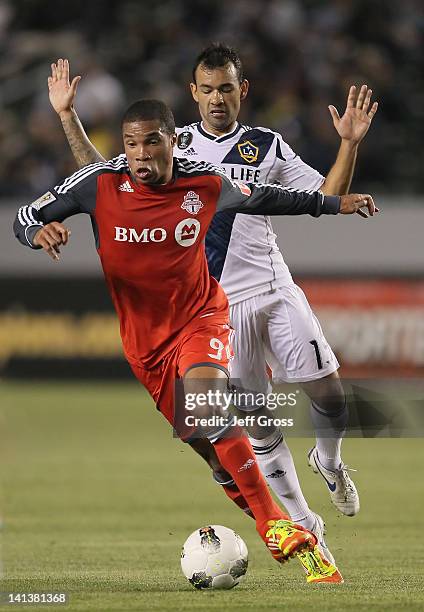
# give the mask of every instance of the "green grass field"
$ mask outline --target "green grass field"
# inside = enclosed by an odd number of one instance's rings
[[[303,486],[312,507],[323,515],[327,524],[329,544],[344,575],[345,585],[308,586],[297,560],[281,568],[271,558],[255,532],[254,523],[231,504],[210,478],[209,468],[187,447],[172,437],[170,429],[138,384],[3,384],[1,391],[3,441],[2,458],[2,551],[4,579],[0,590],[17,592],[52,591],[69,593],[69,610],[167,610],[218,611],[253,610],[424,610],[423,484],[422,475],[424,448],[422,439],[386,440],[345,440],[344,459],[358,469],[355,479],[361,494],[362,512],[355,518],[341,517],[332,507],[322,481],[307,468],[305,455],[311,441],[304,439],[289,440]],[[182,543],[194,529],[208,523],[222,524],[237,530],[249,546],[250,567],[245,583],[230,592],[195,592],[180,573],[179,556]],[[50,610],[65,609],[58,606],[38,606]],[[15,605],[6,608],[28,609]]]

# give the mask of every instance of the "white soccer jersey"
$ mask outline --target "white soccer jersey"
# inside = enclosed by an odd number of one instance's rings
[[[318,190],[325,178],[301,160],[279,134],[262,127],[253,128],[237,123],[233,132],[219,137],[209,133],[197,122],[177,130],[178,137],[174,156],[194,161],[207,161],[221,168],[229,178],[254,183],[279,183],[286,187],[302,190]],[[291,274],[278,247],[269,216],[253,216],[223,212],[216,215],[206,238],[206,249],[210,271],[220,282],[227,294],[230,304],[234,304],[243,300],[292,283]]]

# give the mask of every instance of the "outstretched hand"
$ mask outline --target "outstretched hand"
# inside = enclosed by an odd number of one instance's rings
[[[379,210],[375,205],[372,196],[367,194],[349,194],[341,196],[340,209],[340,214],[351,214],[358,213],[361,217],[367,218],[379,212]],[[361,209],[366,207],[368,213]]]
[[[48,80],[49,99],[54,109],[59,115],[64,112],[69,112],[72,110],[78,84],[81,79],[81,76],[75,76],[70,84],[69,78],[69,63],[67,59],[58,59],[57,63],[51,63],[51,69],[52,73]]]
[[[359,144],[366,134],[371,124],[373,118],[378,108],[378,102],[374,102],[368,111],[371,100],[372,90],[368,88],[366,84],[361,86],[358,96],[356,86],[351,86],[348,94],[346,110],[341,118],[336,108],[332,104],[328,107],[333,120],[334,127],[342,139],[350,141],[354,144]]]
[[[62,223],[56,222],[52,222],[42,227],[35,235],[33,239],[33,245],[42,247],[53,260],[59,260],[60,252],[60,245],[67,245],[71,232]]]

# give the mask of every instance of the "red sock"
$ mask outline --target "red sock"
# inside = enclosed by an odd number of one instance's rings
[[[266,483],[257,465],[253,450],[246,436],[235,437],[219,439],[214,445],[217,454],[222,466],[231,475],[254,515],[256,522],[256,527],[262,538],[267,527],[267,522],[271,520],[286,519],[290,520],[288,515],[283,513],[274,501],[270,494]]]

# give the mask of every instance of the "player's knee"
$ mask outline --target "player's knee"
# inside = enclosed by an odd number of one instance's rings
[[[189,444],[193,449],[193,450],[203,458],[208,464],[214,473],[220,474],[224,474],[223,478],[227,474],[223,468],[219,460],[215,450],[211,442],[207,439],[199,439],[190,440]]]
[[[213,402],[208,402],[205,404],[199,402],[193,410],[185,412],[184,421],[185,425],[190,431],[190,438],[200,440],[214,441],[227,433],[233,425],[234,421],[233,415],[221,405]],[[208,454],[203,458],[212,466],[214,459],[213,455]]]
[[[337,413],[343,410],[345,406],[345,395],[342,383],[336,371],[333,373],[317,380],[305,382],[301,385],[303,390],[309,397],[312,403],[320,407],[322,411],[329,413]]]
[[[329,410],[334,413],[339,414],[345,410],[346,404],[346,396],[341,382],[339,378],[331,380],[329,403]]]
[[[245,429],[250,437],[257,440],[262,440],[268,438],[279,431],[279,427],[275,423],[276,414],[266,409],[249,414],[254,419],[251,421],[246,419],[246,424]]]
[[[330,416],[336,416],[341,414],[346,408],[346,396],[341,382],[339,378],[332,378],[324,381],[324,384],[322,388],[322,393],[320,393],[319,398],[313,398],[312,400],[315,405],[319,406],[320,410],[326,413]]]
[[[219,376],[215,378],[199,378],[195,377],[188,377],[184,379],[185,401],[185,423],[192,428],[194,437],[202,439],[215,439],[232,423],[233,417],[229,410],[231,403],[231,395],[228,390],[228,381],[227,377]],[[222,373],[212,368],[203,368],[203,370],[209,371]]]

